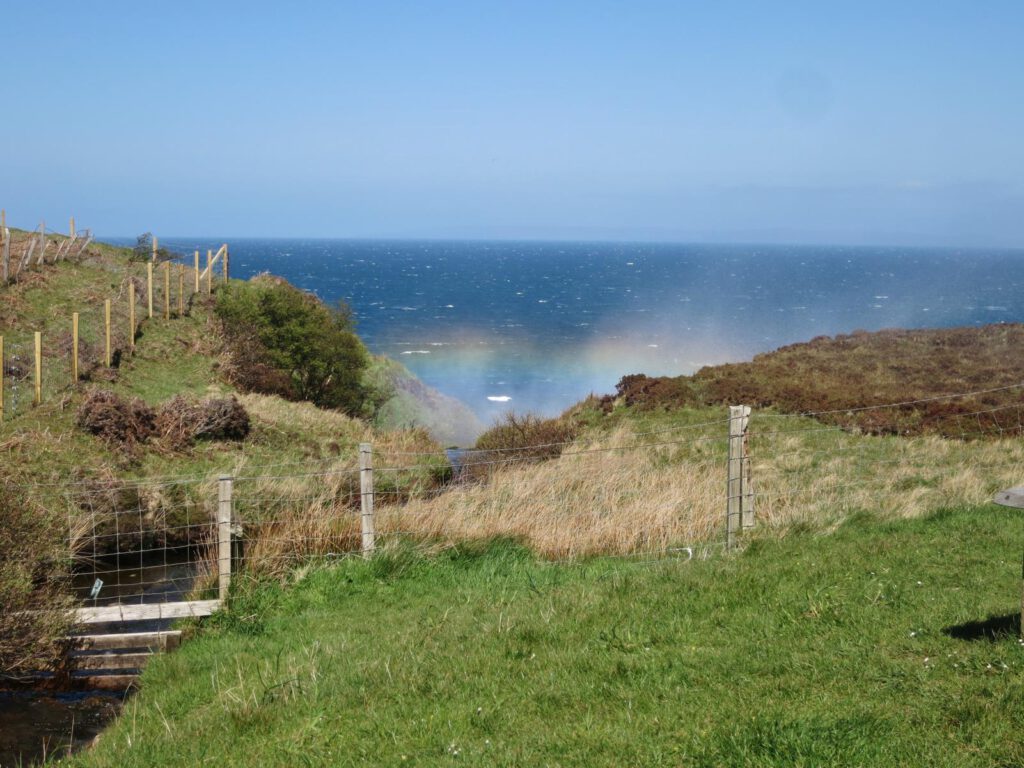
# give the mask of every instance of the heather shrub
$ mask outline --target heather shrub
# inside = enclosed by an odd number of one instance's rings
[[[81,404],[77,412],[76,421],[79,427],[101,438],[111,446],[131,453],[154,434],[156,414],[153,409],[138,399],[128,400],[108,390],[97,390],[90,393]]]
[[[195,402],[179,394],[161,406],[156,416],[155,427],[165,445],[171,449],[182,450],[188,448],[197,440],[243,440],[250,432],[250,419],[246,410],[236,398],[214,398]]]

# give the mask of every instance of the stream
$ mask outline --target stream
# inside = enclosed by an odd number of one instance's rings
[[[38,764],[54,755],[65,755],[89,745],[117,716],[126,698],[124,694],[85,690],[63,691],[47,690],[36,687],[5,687],[0,682],[0,768]],[[195,553],[184,549],[159,554],[159,562],[141,560],[138,554],[125,554],[98,559],[94,566],[74,577],[72,587],[75,595],[86,606],[122,603],[151,603],[181,600],[191,588],[196,576]],[[154,631],[168,628],[170,621],[133,622],[130,631]],[[121,630],[117,624],[88,626],[90,634]],[[103,582],[95,597],[90,597],[98,578]]]

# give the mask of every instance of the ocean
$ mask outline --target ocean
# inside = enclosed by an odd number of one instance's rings
[[[608,393],[625,373],[687,374],[707,365],[747,359],[760,352],[818,336],[894,327],[942,327],[1024,321],[1024,251],[841,247],[558,242],[475,242],[229,238],[231,276],[243,279],[267,270],[331,302],[344,301],[352,308],[360,335],[371,349],[400,361],[429,385],[468,404],[486,423],[508,410],[554,415],[591,393]],[[205,238],[161,238],[161,244],[184,254],[217,246],[224,241]]]

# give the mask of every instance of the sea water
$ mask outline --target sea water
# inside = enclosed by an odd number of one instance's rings
[[[344,301],[354,313],[359,333],[372,350],[401,361],[426,383],[465,402],[487,422],[508,409],[554,414],[591,393],[608,393],[625,373],[689,374],[706,365],[748,359],[754,354],[818,336],[894,327],[944,327],[1024,321],[1024,251],[863,247],[653,244],[566,242],[474,242],[355,240],[161,238],[161,244],[183,253],[210,248],[229,241],[231,276],[245,278],[266,271],[279,275],[330,302]]]

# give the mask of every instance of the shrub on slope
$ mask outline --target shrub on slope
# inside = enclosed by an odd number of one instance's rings
[[[216,312],[222,323],[231,362],[228,373],[234,384],[247,391],[280,395],[291,400],[307,400],[321,407],[338,409],[350,414],[363,414],[373,407],[373,400],[362,378],[368,363],[368,352],[354,332],[350,314],[344,305],[334,308],[328,307],[315,296],[269,275],[260,275],[245,283],[234,283],[217,294]]]

